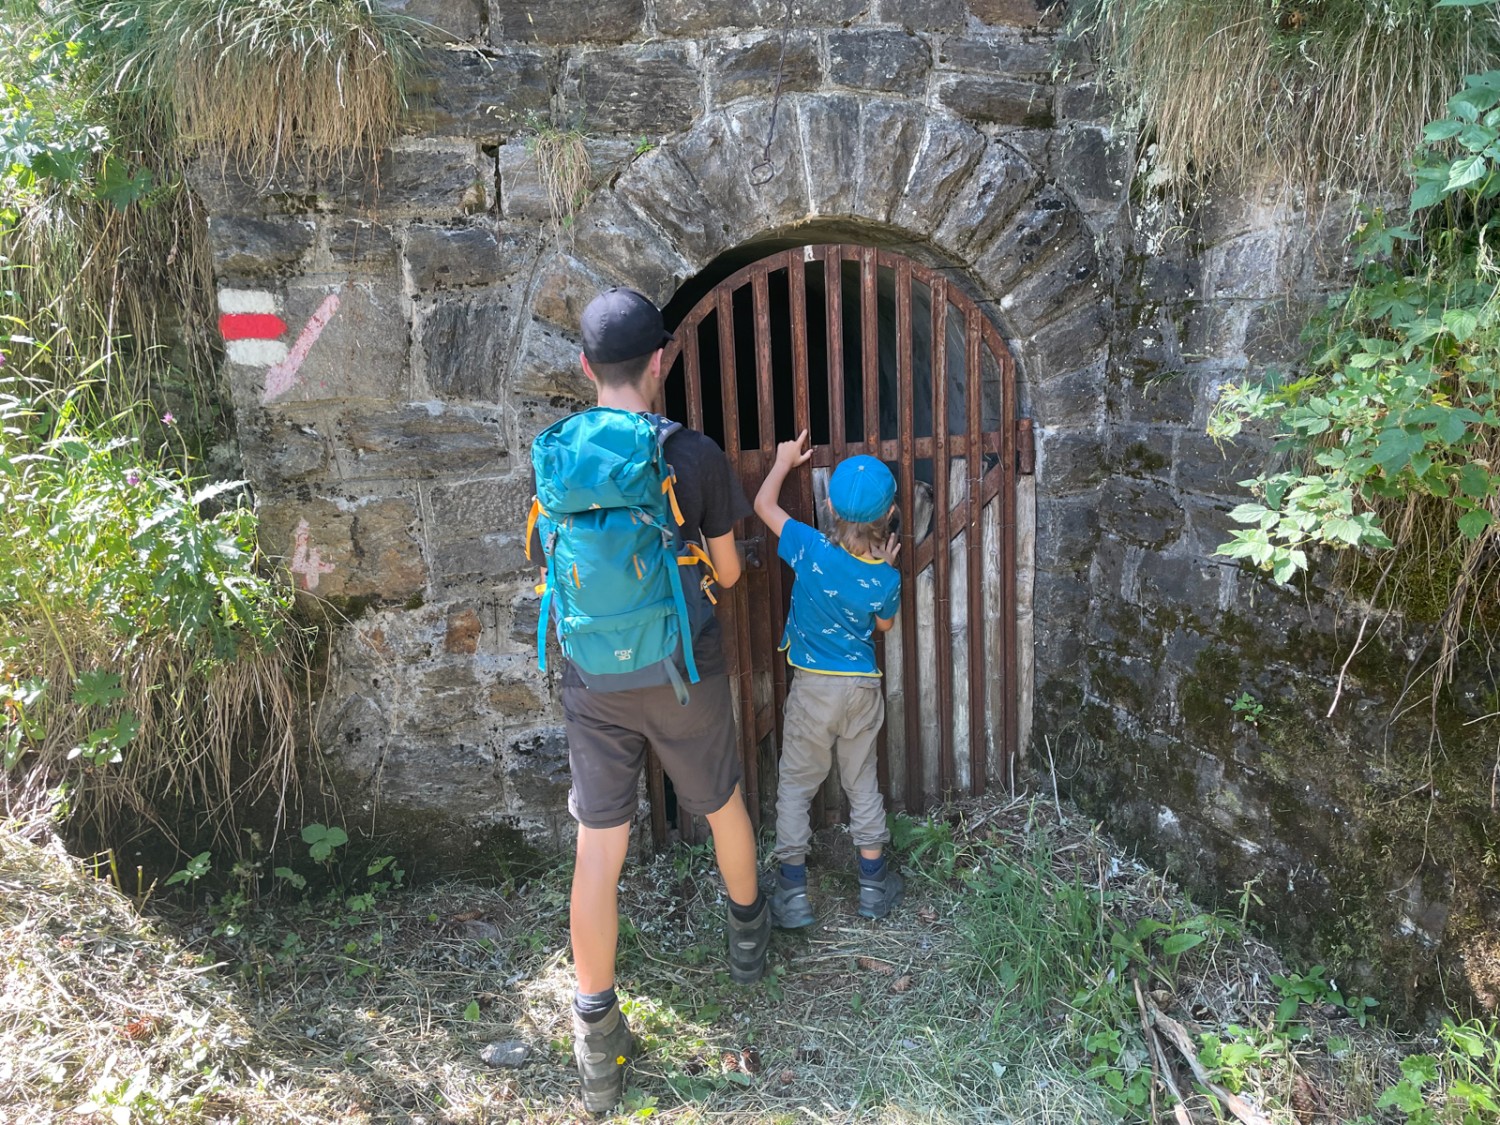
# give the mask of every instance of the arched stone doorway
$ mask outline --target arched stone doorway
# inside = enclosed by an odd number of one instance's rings
[[[944,798],[1008,788],[1013,780],[1020,701],[1016,673],[1015,478],[1031,461],[1016,444],[1030,433],[1017,425],[1014,363],[1000,333],[973,300],[942,273],[892,251],[854,245],[807,245],[762,257],[719,283],[682,318],[666,357],[672,373],[667,411],[721,441],[749,496],[760,486],[778,443],[808,429],[814,450],[813,469],[783,494],[783,504],[799,519],[816,524],[832,465],[861,452],[886,460],[898,478],[905,595],[898,623],[880,646],[887,698],[887,725],[880,744],[880,783],[892,807],[914,810]],[[777,646],[791,588],[762,525],[752,516],[741,530],[749,562],[745,580],[720,600],[736,695],[747,798],[754,816],[772,803],[788,672]],[[653,835],[667,838],[666,783],[652,765]],[[833,824],[843,803],[836,776],[830,778],[814,817]],[[678,823],[680,835],[696,839],[703,827]]]

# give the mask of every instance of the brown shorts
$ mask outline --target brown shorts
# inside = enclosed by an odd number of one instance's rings
[[[563,683],[562,698],[572,777],[569,805],[573,818],[586,827],[604,829],[629,823],[636,811],[638,787],[648,743],[673,783],[679,809],[698,816],[716,812],[727,803],[742,778],[729,678],[720,674],[689,685],[689,704],[680,705],[670,685],[615,692],[596,692],[578,684]]]

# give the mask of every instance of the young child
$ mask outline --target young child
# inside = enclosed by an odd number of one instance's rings
[[[900,575],[894,566],[899,550],[898,538],[888,531],[897,486],[887,466],[871,456],[855,456],[836,466],[827,491],[833,531],[827,536],[792,518],[779,506],[779,492],[788,473],[811,459],[806,430],[794,441],[779,443],[774,464],[754,500],[755,511],[779,540],[778,554],[794,571],[791,605],[781,647],[795,671],[785,708],[776,815],[779,870],[771,903],[772,921],[780,928],[800,928],[815,920],[807,895],[806,856],[811,835],[810,814],[812,798],[829,773],[836,748],[842,784],[849,802],[851,833],[859,854],[859,915],[884,918],[900,900],[904,881],[882,853],[889,836],[877,777],[876,740],[884,720],[884,695],[873,646],[873,633],[891,628],[900,597]]]

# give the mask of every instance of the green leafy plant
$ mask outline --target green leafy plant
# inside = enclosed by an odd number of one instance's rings
[[[1383,1093],[1376,1107],[1398,1109],[1412,1125],[1486,1125],[1500,1117],[1500,1025],[1471,1020],[1459,1024],[1446,1018],[1439,1030],[1439,1054],[1414,1054],[1400,1061],[1402,1079]]]
[[[1263,704],[1247,691],[1240,694],[1232,703],[1232,711],[1239,719],[1252,726],[1257,726],[1266,709]]]
[[[1272,974],[1271,981],[1282,997],[1275,1014],[1274,1022],[1277,1029],[1290,1031],[1293,1037],[1300,1037],[1306,1034],[1306,1029],[1294,1023],[1303,1006],[1330,1005],[1343,1011],[1347,1016],[1355,1019],[1360,1027],[1364,1027],[1378,1002],[1372,997],[1344,995],[1323,965],[1314,965],[1306,973]]]
[[[301,838],[309,847],[309,854],[314,861],[325,864],[332,856],[336,849],[348,843],[348,836],[344,829],[337,826],[330,826],[314,823],[302,827]]]

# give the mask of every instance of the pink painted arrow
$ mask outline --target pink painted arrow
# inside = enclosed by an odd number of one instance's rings
[[[327,296],[304,326],[286,357],[268,369],[262,399],[264,405],[290,390],[296,384],[298,373],[310,350],[338,309],[340,301],[338,290]]]

